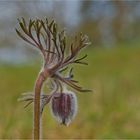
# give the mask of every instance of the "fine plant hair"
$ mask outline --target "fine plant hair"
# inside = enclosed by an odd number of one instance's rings
[[[40,19],[31,20],[27,21],[23,18],[20,19],[18,19],[19,29],[16,29],[16,33],[25,41],[34,47],[39,50],[43,58],[43,65],[36,79],[34,89],[34,93],[23,94],[20,100],[27,102],[26,107],[33,102],[34,104],[34,108],[33,112],[34,116],[33,131],[33,139],[40,139],[41,134],[40,133],[40,125],[41,115],[43,111],[44,106],[51,102],[52,106],[52,112],[54,112],[54,116],[58,116],[60,121],[64,124],[67,125],[75,115],[76,109],[73,109],[75,105],[72,105],[77,103],[76,99],[72,93],[65,90],[67,86],[68,86],[80,92],[88,92],[92,90],[84,89],[78,84],[78,81],[74,80],[73,69],[70,64],[78,64],[87,65],[87,63],[83,61],[87,56],[87,54],[80,58],[76,58],[81,50],[81,49],[86,48],[90,43],[88,39],[87,35],[83,35],[82,33],[74,38],[72,43],[68,46],[67,41],[65,30],[59,31],[57,25],[53,19],[50,23],[47,19],[42,20]],[[49,78],[51,85],[52,93],[48,94],[41,93],[44,82]],[[64,77],[64,71],[68,71],[68,75]],[[58,108],[57,104],[63,104],[62,108]],[[67,112],[64,111],[67,107]]]

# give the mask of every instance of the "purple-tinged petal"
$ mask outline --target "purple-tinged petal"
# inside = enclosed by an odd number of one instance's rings
[[[74,93],[70,92],[66,93],[58,93],[58,95],[57,96],[53,96],[51,100],[51,110],[53,115],[60,123],[65,125],[68,126],[71,121],[72,121],[75,116],[77,112],[77,99]]]

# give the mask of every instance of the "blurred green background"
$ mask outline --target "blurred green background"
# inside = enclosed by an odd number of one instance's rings
[[[52,117],[48,105],[45,109],[42,118],[42,128],[43,138],[64,139],[70,138],[73,139],[81,138],[85,139],[102,138],[140,138],[140,57],[140,1],[104,1],[100,2],[96,1],[61,1],[38,1],[20,1],[0,2],[0,83],[0,138],[17,139],[28,138],[32,138],[32,107],[25,109],[23,108],[24,104],[16,101],[22,92],[33,91],[34,82],[41,66],[41,58],[37,52],[25,42],[18,38],[14,30],[17,25],[17,17],[35,18],[38,17],[43,18],[47,15],[50,19],[54,18],[61,26],[66,28],[70,37],[81,31],[89,35],[92,44],[88,49],[83,50],[82,54],[88,53],[87,60],[89,64],[87,67],[83,66],[78,66],[74,68],[75,79],[79,80],[82,86],[87,87],[93,90],[93,93],[76,93],[78,97],[78,114],[72,123],[67,127],[58,124]]]

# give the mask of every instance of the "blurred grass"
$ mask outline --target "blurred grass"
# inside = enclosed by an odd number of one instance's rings
[[[77,93],[78,97],[78,104],[79,108],[78,113],[75,119],[69,127],[65,127],[60,125],[52,118],[49,109],[49,105],[44,111],[43,116],[42,129],[44,138],[55,138],[53,139],[71,138],[75,139],[80,138],[140,138],[140,70],[140,47],[118,47],[120,46],[109,49],[90,49],[84,52],[89,54],[88,58],[89,62],[89,67],[80,66],[82,67],[75,67],[75,78],[79,80],[81,84],[85,86],[94,90],[94,93]],[[39,64],[35,65],[12,66],[8,65],[0,65],[0,96],[1,94],[0,102],[0,138],[14,138],[32,138],[32,112],[31,107],[24,109],[22,103],[17,102],[17,99],[20,95],[20,93],[33,90],[34,81],[40,69],[40,65]]]

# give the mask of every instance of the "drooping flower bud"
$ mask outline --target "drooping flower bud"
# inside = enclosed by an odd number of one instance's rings
[[[56,95],[52,97],[51,102],[51,108],[53,116],[57,119],[55,120],[58,120],[60,123],[65,125],[68,126],[71,121],[72,121],[75,116],[77,112],[77,99],[74,93],[69,91],[66,92],[68,93],[62,93],[54,94]]]

